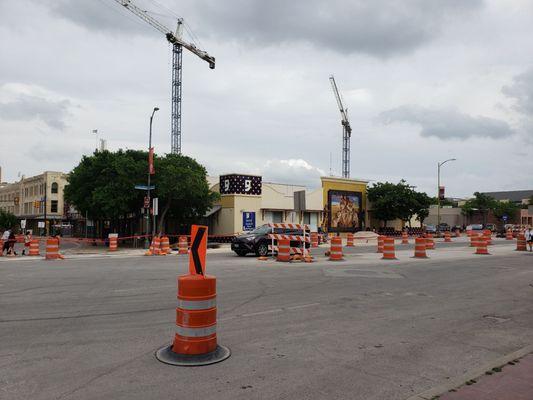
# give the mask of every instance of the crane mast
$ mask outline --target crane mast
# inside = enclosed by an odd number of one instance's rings
[[[113,0],[159,31],[164,34],[168,42],[172,44],[172,83],[171,87],[172,91],[171,100],[171,152],[175,154],[181,154],[181,130],[182,108],[182,62],[183,48],[185,48],[209,64],[210,69],[215,69],[215,58],[211,56],[206,52],[197,48],[194,44],[184,41],[181,36],[181,31],[182,19],[179,19],[176,34],[171,30],[149,15],[130,0]]]
[[[349,178],[350,174],[350,140],[352,131],[348,117],[348,113],[342,102],[342,101],[335,79],[332,74],[329,79],[341,114],[341,122],[343,129],[342,161],[342,178]]]

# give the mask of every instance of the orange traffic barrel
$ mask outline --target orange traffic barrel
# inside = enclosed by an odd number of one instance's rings
[[[409,244],[409,237],[407,231],[403,230],[405,231],[402,231],[402,240],[401,244]]]
[[[211,364],[225,360],[231,355],[230,350],[217,344],[217,336],[216,277],[208,275],[184,275],[178,277],[178,289],[176,313],[176,328],[173,343],[169,346],[163,348],[156,352],[156,357],[162,362],[173,365],[194,366]]]
[[[470,247],[476,247],[477,239],[477,234],[475,234],[471,233],[469,236],[470,240]]]
[[[115,236],[111,236],[111,233],[109,236],[109,251],[117,251],[118,247],[118,238]]]
[[[386,237],[384,240],[383,254],[382,259],[393,259],[393,260],[397,259],[395,256],[395,249],[394,238]]]
[[[340,236],[336,236],[331,238],[330,250],[329,259],[331,261],[339,261],[343,260],[342,239]]]
[[[278,251],[277,252],[277,261],[285,262],[289,262],[291,260],[290,253],[290,240],[288,239],[279,239],[277,242]]]
[[[480,236],[479,235],[476,239],[476,250],[475,254],[477,254],[488,255],[489,253],[487,247],[487,241],[486,237]]]
[[[38,239],[32,239],[30,242],[29,251],[28,255],[31,256],[38,256],[40,255],[39,250],[39,244],[40,244]]]
[[[486,240],[487,241],[487,245],[492,245],[492,231],[490,230],[484,230],[483,232],[483,236]]]
[[[153,239],[153,250],[152,254],[155,255],[161,255],[161,239],[157,236],[156,235]]]
[[[516,251],[527,251],[527,245],[525,235],[524,233],[519,233],[517,237],[517,244]]]
[[[427,234],[426,237],[426,249],[430,250],[434,250],[435,248],[435,242],[432,234]]]
[[[319,246],[318,236],[318,232],[311,232],[310,235],[311,243],[311,247],[316,248]]]
[[[466,232],[468,237],[471,237],[473,233],[473,231],[471,230],[467,230]]]
[[[428,258],[426,251],[426,238],[422,237],[416,237],[415,240],[415,247],[414,258]]]
[[[162,236],[161,239],[160,245],[161,247],[159,256],[160,255],[166,255],[170,253],[170,245],[169,238],[166,236]]]
[[[379,235],[377,239],[377,253],[383,253],[384,240],[385,236]]]
[[[55,260],[60,259],[62,258],[59,253],[59,243],[58,239],[54,238],[48,238],[46,242],[46,250],[45,259],[48,260]]]
[[[513,240],[514,238],[513,239],[513,234],[511,229],[508,229],[506,232],[506,240]]]
[[[445,242],[452,242],[451,237],[451,233],[449,231],[445,231],[444,236]]]
[[[188,243],[187,236],[180,236],[178,242],[178,254],[187,254],[188,252]]]
[[[354,237],[353,233],[348,233],[347,235],[347,239],[346,246],[349,247],[353,247],[354,245]]]

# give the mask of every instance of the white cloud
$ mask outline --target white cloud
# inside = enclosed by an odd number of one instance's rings
[[[271,181],[277,183],[285,183],[305,185],[311,188],[318,187],[320,184],[320,177],[325,175],[325,172],[321,169],[314,166],[302,159],[288,159],[286,160],[275,159],[271,160],[268,160],[261,169],[262,176],[265,181]]]

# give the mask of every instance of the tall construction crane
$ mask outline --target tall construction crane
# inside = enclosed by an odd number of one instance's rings
[[[341,122],[343,129],[343,136],[342,159],[342,178],[349,178],[350,174],[350,140],[352,131],[348,117],[348,112],[346,108],[344,108],[340,94],[337,87],[335,79],[333,75],[329,77],[333,90],[341,115]]]
[[[155,19],[151,17],[148,13],[137,6],[130,0],[113,0],[118,3],[162,33],[164,34],[169,43],[173,45],[172,70],[172,84],[171,107],[171,152],[175,154],[181,154],[181,125],[182,109],[181,105],[182,101],[182,60],[183,48],[185,48],[202,59],[208,62],[210,69],[215,69],[215,58],[211,56],[206,52],[199,49],[193,44],[185,42],[181,35],[183,20],[179,19],[177,24],[177,28],[175,33]]]

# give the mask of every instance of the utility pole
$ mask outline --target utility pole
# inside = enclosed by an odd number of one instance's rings
[[[441,221],[440,212],[441,203],[440,200],[440,170],[443,165],[448,162],[452,161],[456,161],[456,159],[455,158],[451,158],[446,160],[442,162],[438,162],[438,175],[437,196],[437,225],[436,229],[439,230]]]
[[[159,110],[158,106],[154,108],[150,118],[149,129],[149,144],[148,148],[149,156],[148,164],[147,187],[147,193],[148,205],[146,208],[146,203],[144,204],[145,208],[145,214],[146,228],[145,235],[146,233],[145,242],[145,249],[149,248],[149,241],[148,236],[150,233],[150,196],[151,192],[150,188],[151,180],[151,175],[154,173],[153,168],[153,159],[152,136],[152,125],[153,119],[155,112]]]

